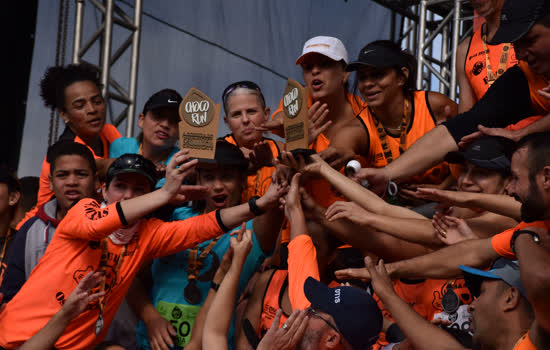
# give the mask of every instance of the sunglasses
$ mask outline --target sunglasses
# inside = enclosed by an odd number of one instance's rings
[[[337,332],[341,334],[341,333],[338,328],[334,324],[324,317],[319,314],[313,307],[310,307],[306,310],[308,310],[308,314],[310,314],[322,320],[329,326]]]
[[[224,89],[222,96],[222,100],[225,104],[227,97],[230,93],[239,88],[244,88],[254,90],[259,92],[263,102],[264,102],[265,105],[265,100],[262,92],[259,86],[253,82],[249,81],[240,81],[231,84]]]

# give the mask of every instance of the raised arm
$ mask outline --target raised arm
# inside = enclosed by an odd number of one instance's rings
[[[284,212],[276,205],[262,215],[256,217],[253,221],[253,227],[260,247],[264,253],[268,254],[273,250],[284,218]],[[273,181],[264,195],[269,197],[278,198],[278,192],[277,188],[279,185]]]

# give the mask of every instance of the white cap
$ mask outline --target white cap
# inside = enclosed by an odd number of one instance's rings
[[[348,54],[346,49],[342,42],[338,39],[333,37],[323,36],[318,36],[308,40],[304,45],[303,50],[301,56],[297,59],[296,63],[298,66],[301,62],[304,56],[310,53],[318,53],[328,57],[335,61],[343,60],[347,65],[348,61]]]

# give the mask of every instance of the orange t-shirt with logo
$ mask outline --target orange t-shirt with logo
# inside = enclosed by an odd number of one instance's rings
[[[89,272],[98,270],[102,253],[102,240],[123,226],[115,203],[103,208],[93,199],[86,198],[79,201],[67,214],[56,229],[56,233],[39,263],[32,272],[28,280],[0,314],[0,348],[17,348],[42,328],[60,308],[82,278]],[[118,273],[114,274],[123,246],[107,241],[108,258],[106,277],[106,290],[103,329],[97,338],[93,330],[99,314],[98,302],[91,303],[80,315],[73,319],[55,345],[57,349],[91,348],[104,339],[110,324],[135,276],[143,262],[178,252],[190,248],[203,241],[214,238],[223,233],[217,220],[217,211],[185,220],[166,223],[157,219],[141,219],[137,232],[129,243]]]
[[[508,259],[514,260],[518,259],[515,254],[511,248],[511,240],[513,235],[515,231],[523,229],[529,227],[537,227],[546,229],[550,229],[550,221],[536,221],[528,223],[525,222],[521,222],[516,226],[492,237],[491,242],[493,248],[499,255]]]

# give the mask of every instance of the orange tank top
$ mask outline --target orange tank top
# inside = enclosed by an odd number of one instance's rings
[[[263,167],[258,169],[255,174],[251,174],[247,176],[247,186],[243,192],[241,197],[242,203],[247,202],[251,197],[256,196],[262,196],[267,190],[271,183],[271,177],[274,171],[275,171],[275,167]],[[271,149],[274,158],[277,158],[279,156],[280,152],[279,148],[277,144],[274,140],[267,138],[263,138],[263,140],[267,141]],[[224,140],[234,145],[239,146],[232,134],[230,134],[226,136],[225,135]]]
[[[550,81],[541,75],[536,73],[531,70],[526,62],[520,61],[518,65],[525,75],[528,81],[530,93],[531,101],[535,115],[547,115],[550,111],[550,100],[538,94],[538,90],[539,90],[550,85]]]
[[[515,346],[513,350],[537,350],[537,347],[534,345],[529,336],[529,332],[528,332],[519,339]]]
[[[265,292],[262,304],[262,311],[260,319],[260,326],[258,332],[259,332],[258,336],[262,338],[272,325],[276,313],[278,309],[282,309],[282,299],[285,289],[288,285],[288,270],[277,270],[272,273]],[[282,315],[281,315],[279,327],[281,327],[290,315],[288,315],[283,311]]]
[[[415,91],[413,95],[411,116],[407,126],[406,139],[402,149],[405,151],[417,140],[436,126],[436,121],[430,109],[428,101],[428,95],[426,91]],[[369,149],[366,161],[368,166],[378,168],[385,167],[388,163],[384,148],[377,129],[377,121],[371,113],[370,109],[366,109],[358,116],[364,127],[369,138]],[[411,183],[426,183],[439,184],[446,178],[449,173],[449,169],[447,163],[442,163],[430,169],[422,175],[416,176],[409,181]],[[401,139],[400,135],[393,135],[386,130],[386,138],[388,147],[394,160],[400,155]]]
[[[484,95],[489,87],[487,71],[487,58],[483,42],[482,35],[485,25],[472,34],[464,65],[465,73],[478,101]],[[493,45],[486,44],[488,57],[491,64],[492,71],[499,76],[498,69],[501,57],[507,59],[506,70],[518,63],[513,47],[509,44],[505,44]],[[504,46],[507,46],[509,53],[507,58],[502,56]]]

